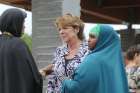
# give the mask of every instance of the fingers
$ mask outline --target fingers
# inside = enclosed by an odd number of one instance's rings
[[[53,69],[54,65],[52,64],[50,64],[44,68],[40,69],[39,71],[42,76],[46,76],[52,73],[50,72],[53,72]]]
[[[45,70],[41,69],[39,71],[42,76],[46,76],[46,74]]]

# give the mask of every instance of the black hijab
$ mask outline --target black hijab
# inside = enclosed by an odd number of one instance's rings
[[[8,32],[12,34],[13,36],[17,37],[21,37],[22,33],[23,26],[24,22],[25,17],[26,19],[27,14],[23,11],[20,10],[16,8],[9,8],[11,9],[6,9],[8,10],[4,11],[0,18],[0,29],[2,33],[4,32]]]

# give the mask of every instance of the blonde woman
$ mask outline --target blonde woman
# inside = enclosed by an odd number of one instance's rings
[[[73,78],[73,74],[74,72],[81,62],[82,57],[84,56],[88,49],[88,45],[87,44],[84,40],[83,33],[84,24],[83,23],[80,19],[80,18],[76,16],[72,16],[71,14],[67,14],[65,15],[60,17],[56,19],[56,26],[59,32],[60,36],[64,42],[64,45],[61,46],[57,48],[54,57],[53,64],[50,65],[46,68],[41,70],[41,71],[43,75],[48,74],[50,74],[50,72],[54,72],[50,75],[48,76],[49,80],[48,81],[48,85],[47,92],[50,93],[60,93],[61,86],[61,82],[66,78],[72,79]]]

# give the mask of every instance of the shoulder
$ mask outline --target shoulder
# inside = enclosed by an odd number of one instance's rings
[[[13,37],[12,39],[15,43],[16,44],[24,44],[23,41],[22,39],[21,41],[21,39],[17,37]]]
[[[83,40],[81,44],[83,47],[88,48],[88,42],[85,40]]]
[[[138,66],[137,70],[140,71],[140,66]]]
[[[24,41],[19,38],[15,37],[12,38],[13,46],[14,49],[20,49],[18,48],[22,49],[26,49],[27,47]]]
[[[62,45],[64,46],[60,46],[56,48],[55,52],[59,54],[65,54],[66,53],[68,49],[67,49],[66,45]]]
[[[137,69],[137,73],[139,73],[140,75],[140,65]]]
[[[81,52],[82,50],[85,54],[88,50],[88,42],[86,41],[82,41],[80,49],[81,49]]]
[[[79,53],[78,55],[81,56],[83,56],[87,53],[88,49],[88,43],[85,41],[83,41],[80,46]]]

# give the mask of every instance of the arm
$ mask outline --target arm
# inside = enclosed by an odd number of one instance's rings
[[[40,69],[39,71],[42,76],[46,76],[51,74],[53,71],[54,64],[50,64],[44,68]]]
[[[49,66],[48,65],[46,69],[51,69],[52,71],[53,72],[49,74],[47,78],[48,78],[47,92],[48,93],[55,93],[57,86],[58,88],[57,82],[57,78],[55,73],[54,72],[54,66],[56,62],[57,64],[59,52],[59,49],[57,48],[54,54],[54,58],[51,64]]]
[[[78,85],[78,82],[74,80],[64,80],[62,84],[62,88],[61,93],[79,93],[81,92],[76,92],[76,89],[77,91],[80,85]]]

